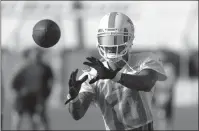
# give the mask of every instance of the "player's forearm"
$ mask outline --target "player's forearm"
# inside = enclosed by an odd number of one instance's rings
[[[69,111],[72,116],[75,120],[78,120],[82,118],[83,114],[82,104],[80,100],[79,99],[75,102],[71,103],[69,103]]]
[[[151,85],[153,84],[149,81],[151,80],[147,80],[147,76],[139,76],[126,74],[122,74],[121,78],[119,82],[121,84],[127,87],[128,88],[135,89],[139,91],[150,91],[150,89],[155,85]]]
[[[70,102],[69,105],[69,111],[72,116],[75,120],[78,120],[82,118],[86,112],[93,98],[93,94],[89,92],[82,92],[84,93],[79,93],[77,100],[74,102]]]
[[[119,77],[113,80],[123,85],[128,88],[133,89],[140,91],[146,91],[146,92],[150,91],[153,86],[154,86],[157,79],[156,76],[157,75],[153,73],[155,72],[148,71],[144,72],[143,74],[143,72],[137,75],[133,75],[121,73]]]

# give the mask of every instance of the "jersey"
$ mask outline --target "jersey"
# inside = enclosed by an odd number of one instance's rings
[[[16,75],[13,80],[12,84],[12,88],[16,91],[16,98],[14,104],[15,109],[20,112],[22,112],[25,110],[27,111],[34,112],[36,105],[45,103],[46,99],[49,97],[51,90],[51,86],[53,85],[49,83],[53,81],[53,73],[51,69],[48,65],[46,65],[43,63],[30,63],[32,64],[28,64],[21,69]]]
[[[81,88],[80,93],[86,92],[90,92],[94,94],[93,102],[99,107],[102,113],[105,125],[106,130],[128,130],[140,127],[151,122],[152,122],[151,103],[153,91],[149,92],[139,91],[128,88],[124,86],[109,79],[99,80],[90,86],[87,81],[83,83]],[[136,75],[141,71],[145,69],[151,69],[157,72],[158,76],[158,80],[163,80],[166,78],[165,73],[160,60],[155,53],[146,52],[142,53],[138,53],[134,54],[129,52],[129,58],[126,64],[119,72],[129,74]],[[91,70],[82,74],[80,78],[85,75],[89,75],[89,80],[96,76],[96,70],[92,68]],[[107,62],[105,61],[102,63],[108,68]]]
[[[13,85],[12,87],[17,90],[15,91],[19,91],[24,88],[25,88],[30,92],[36,92],[41,89],[46,88],[48,88],[48,82],[53,79],[52,78],[53,76],[51,68],[49,66],[42,63],[31,63],[33,64],[28,64],[21,69],[16,75],[13,80]]]

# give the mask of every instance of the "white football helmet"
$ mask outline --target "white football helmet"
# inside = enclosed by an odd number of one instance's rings
[[[106,61],[117,62],[121,60],[124,55],[128,52],[132,44],[134,37],[134,26],[130,18],[124,14],[122,13],[116,12],[112,12],[110,13],[105,15],[101,20],[98,28],[97,39],[97,46],[99,53]]]

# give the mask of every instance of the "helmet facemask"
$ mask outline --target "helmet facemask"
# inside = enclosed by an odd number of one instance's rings
[[[124,32],[117,32],[118,30],[119,29],[115,29],[114,32],[112,28],[111,31],[105,32],[107,33],[101,32],[103,33],[98,33],[98,50],[100,55],[107,61],[115,63],[123,59],[123,56],[127,54],[132,44],[133,36],[133,34]]]

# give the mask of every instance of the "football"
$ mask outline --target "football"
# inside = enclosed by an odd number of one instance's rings
[[[59,40],[61,36],[61,32],[59,27],[54,21],[47,19],[43,19],[45,20],[39,20],[41,21],[37,22],[33,28],[32,36],[34,41],[35,41],[35,43],[41,47],[46,48],[48,48],[54,46]]]

